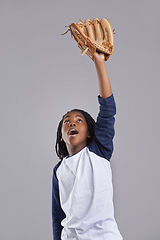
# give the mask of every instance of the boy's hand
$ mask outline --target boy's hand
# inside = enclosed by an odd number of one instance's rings
[[[93,59],[95,63],[98,62],[104,62],[105,61],[105,57],[103,53],[101,53],[95,52],[93,56],[95,57]]]

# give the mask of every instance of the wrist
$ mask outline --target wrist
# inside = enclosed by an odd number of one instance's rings
[[[103,53],[101,53],[95,52],[93,56],[94,56],[94,60],[95,64],[99,64],[100,62],[100,64],[105,63],[105,58]]]

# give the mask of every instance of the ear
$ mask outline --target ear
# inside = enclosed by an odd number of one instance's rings
[[[62,143],[63,139],[62,137],[60,141],[61,141]]]
[[[91,136],[88,130],[88,134],[87,138],[91,138]]]

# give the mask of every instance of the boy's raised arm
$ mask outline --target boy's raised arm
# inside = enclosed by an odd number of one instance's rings
[[[99,81],[99,93],[100,97],[98,99],[100,105],[100,109],[95,126],[94,134],[94,138],[89,147],[91,151],[95,153],[99,156],[104,158],[108,160],[111,158],[113,150],[113,139],[115,132],[114,127],[115,119],[114,115],[116,114],[116,107],[114,99],[114,97],[112,94],[111,84],[108,76],[105,64],[104,58],[104,54],[102,53],[97,53],[97,51],[94,55],[94,60],[96,68]]]
[[[112,91],[110,82],[107,72],[104,59],[104,55],[103,53],[99,53],[95,52],[94,55],[94,60],[96,68],[99,81],[99,89],[100,97],[104,99],[105,98],[106,98],[112,95]]]

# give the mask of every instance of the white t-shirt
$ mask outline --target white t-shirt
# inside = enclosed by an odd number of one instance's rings
[[[63,240],[76,240],[81,239],[90,240],[99,240],[97,239],[106,240],[122,240],[122,237],[119,232],[114,216],[113,199],[112,176],[110,162],[103,158],[90,151],[87,146],[81,150],[81,151],[74,155],[63,160],[60,166],[57,170],[57,177],[59,182],[60,200],[63,211],[66,213],[66,217],[61,223],[63,227],[61,238]]]

